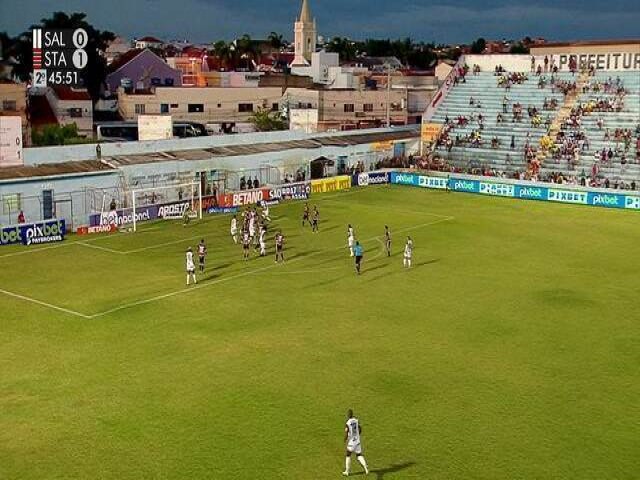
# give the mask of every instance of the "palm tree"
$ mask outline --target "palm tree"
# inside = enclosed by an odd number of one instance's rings
[[[235,48],[236,54],[238,58],[244,60],[246,68],[251,69],[253,68],[253,64],[258,57],[258,54],[254,42],[248,34],[244,34],[244,35],[235,41]]]
[[[213,54],[217,57],[219,61],[221,66],[226,69],[229,69],[233,62],[234,58],[234,50],[232,44],[225,42],[224,39],[216,42],[213,46]]]
[[[273,48],[279,50],[284,46],[284,42],[283,35],[279,34],[276,32],[272,31],[268,36],[268,40]]]

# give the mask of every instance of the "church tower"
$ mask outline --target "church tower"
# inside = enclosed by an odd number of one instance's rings
[[[294,38],[295,56],[291,66],[303,66],[310,65],[312,53],[316,51],[317,33],[315,19],[312,18],[307,0],[303,0],[300,15],[294,25]]]

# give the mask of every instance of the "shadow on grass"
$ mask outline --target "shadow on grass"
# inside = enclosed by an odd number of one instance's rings
[[[417,462],[409,461],[397,464],[393,464],[385,468],[375,469],[370,470],[370,474],[368,478],[372,477],[376,480],[384,480],[390,478],[385,475],[390,474],[394,474],[415,466]],[[354,472],[350,476],[364,476],[364,472]]]
[[[368,282],[371,282],[394,275],[402,274],[404,272],[413,270],[433,264],[438,263],[441,259],[432,259],[424,262],[416,263],[409,269],[405,268],[402,264],[398,264],[397,269],[395,269],[382,275],[380,275],[367,279]],[[383,268],[387,264],[370,269],[367,271],[371,272],[377,269]]]

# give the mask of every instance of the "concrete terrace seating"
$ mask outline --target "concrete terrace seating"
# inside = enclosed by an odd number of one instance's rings
[[[473,113],[481,113],[485,118],[482,132],[483,146],[479,148],[467,146],[454,146],[450,153],[442,146],[437,152],[452,165],[463,168],[487,167],[511,173],[526,171],[527,167],[523,152],[527,137],[530,145],[538,148],[540,139],[546,132],[544,121],[548,115],[554,120],[557,110],[542,111],[544,100],[555,99],[560,107],[564,100],[563,94],[557,91],[553,94],[549,83],[543,90],[538,87],[539,77],[527,72],[528,78],[523,84],[513,84],[509,90],[498,86],[498,76],[488,72],[475,75],[467,74],[465,83],[461,82],[453,88],[432,119],[434,123],[444,124],[447,116],[452,122],[460,115],[467,117]],[[533,128],[526,110],[530,105],[537,108],[543,120],[543,125]],[[455,138],[456,135],[464,136],[479,128],[477,122],[472,122],[464,127],[456,126],[451,135]],[[520,103],[524,111],[520,122],[513,123],[512,107],[513,103]],[[506,95],[509,100],[507,112],[504,116],[504,123],[497,123],[497,114],[503,112],[503,100]],[[557,74],[556,78],[563,80],[574,80],[572,74]],[[497,137],[500,143],[498,148],[491,148],[492,137]],[[471,97],[480,103],[481,107],[471,106],[469,102]],[[512,135],[514,139],[515,149],[510,148]],[[550,73],[544,76],[550,80]]]
[[[450,152],[442,145],[438,147],[437,154],[453,166],[466,169],[473,168],[487,168],[506,173],[510,176],[518,172],[527,172],[527,163],[523,155],[524,146],[528,139],[530,145],[539,149],[541,139],[547,132],[544,122],[549,114],[553,122],[559,110],[542,111],[544,100],[556,99],[559,108],[564,104],[564,95],[556,89],[554,94],[549,82],[551,73],[543,73],[548,83],[541,89],[538,85],[539,77],[527,71],[528,79],[522,84],[513,84],[508,92],[498,85],[497,76],[492,72],[483,72],[474,76],[470,71],[466,77],[466,83],[459,82],[449,93],[432,118],[433,123],[444,124],[447,117],[455,124],[458,116],[468,117],[473,114],[483,113],[485,128],[481,131],[483,144],[478,149],[469,145],[453,146]],[[635,144],[637,137],[635,130],[640,120],[640,75],[636,72],[599,72],[594,78],[604,83],[610,76],[615,80],[619,75],[628,91],[623,111],[614,113],[593,113],[582,118],[583,128],[589,139],[590,145],[589,150],[581,155],[579,163],[574,169],[565,160],[555,161],[549,156],[540,171],[542,178],[552,172],[561,172],[568,176],[590,175],[595,151],[615,146],[615,140],[604,142],[604,129],[600,131],[595,123],[601,115],[612,136],[616,128],[631,128],[634,132],[632,144],[627,155],[628,164],[621,166],[620,157],[615,157],[613,166],[600,166],[600,177],[608,176],[612,182],[616,179],[640,184],[640,165],[636,163]],[[457,125],[450,134],[452,138],[465,136],[478,129],[478,124],[475,120],[462,127]],[[527,113],[528,106],[536,106],[544,123],[534,128]],[[613,94],[579,92],[576,104],[587,101],[591,98],[613,97]],[[513,103],[521,103],[523,111],[521,122],[512,123],[512,107]],[[580,75],[562,72],[554,75],[557,80],[577,82]],[[497,123],[497,114],[503,112],[503,99],[505,95],[510,99],[503,123]],[[500,143],[499,148],[492,148],[490,140],[496,136]],[[471,97],[481,104],[480,108],[468,104]],[[515,149],[510,148],[512,135],[515,141]]]
[[[640,184],[640,166],[636,157],[636,141],[640,133],[636,130],[640,124],[640,72],[599,72],[589,80],[603,83],[609,79],[615,80],[620,77],[627,92],[624,101],[624,108],[619,112],[594,112],[588,115],[584,115],[581,120],[582,125],[581,129],[586,135],[590,143],[588,151],[582,153],[573,174],[580,174],[584,171],[589,176],[595,159],[594,154],[605,149],[620,150],[614,158],[612,164],[599,164],[599,177],[601,181],[607,178],[613,184],[617,181],[622,181],[629,184],[633,181]],[[616,129],[630,129],[633,133],[630,147],[626,153],[626,164],[622,164],[622,155],[624,151],[624,142],[616,142],[613,136]],[[584,104],[591,100],[610,99],[616,98],[614,93],[594,92],[580,93],[577,102]],[[566,164],[555,165],[551,162],[546,162],[543,170],[555,171],[568,169]],[[599,117],[605,122],[601,130],[597,124]],[[604,140],[606,129],[610,134],[610,140]]]

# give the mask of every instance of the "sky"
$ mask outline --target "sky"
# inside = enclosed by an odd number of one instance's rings
[[[415,40],[442,43],[469,43],[480,36],[490,39],[533,37],[561,40],[640,38],[640,0],[512,0],[508,2],[493,0],[478,1],[466,0],[417,0],[401,2],[397,0],[309,0],[312,13],[317,19],[318,33],[326,37],[345,36],[353,39],[410,37]],[[220,39],[230,40],[246,33],[255,38],[265,38],[272,30],[281,33],[287,39],[292,40],[293,22],[300,9],[300,0],[0,0],[0,30],[14,35],[25,30],[32,24],[58,10],[87,12],[89,22],[98,28],[131,38],[152,35],[165,40],[187,39],[192,42],[205,43]]]

